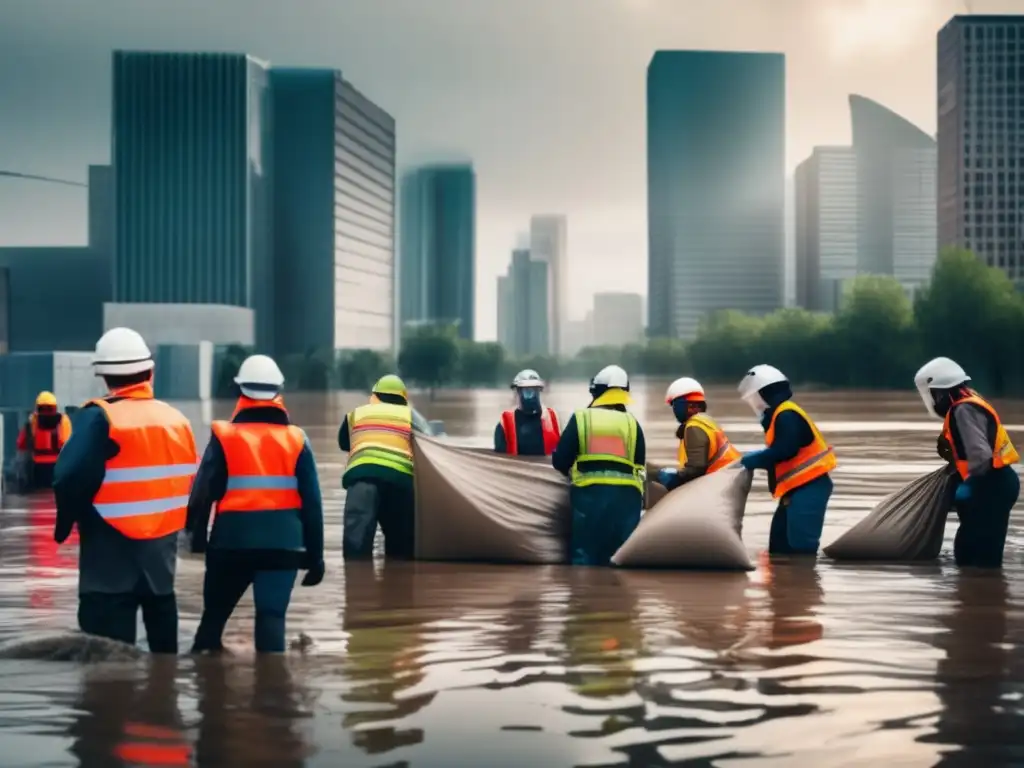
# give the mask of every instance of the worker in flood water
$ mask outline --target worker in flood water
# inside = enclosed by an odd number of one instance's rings
[[[789,381],[781,371],[771,365],[759,365],[750,369],[738,385],[739,394],[759,418],[765,433],[766,448],[743,455],[740,462],[749,470],[762,469],[767,471],[769,488],[778,504],[772,520],[769,544],[769,554],[815,555],[818,549],[827,505],[833,489],[830,473],[838,466],[834,453],[808,414],[792,400],[793,394]]]
[[[53,471],[59,454],[71,435],[71,422],[68,416],[59,412],[57,399],[54,394],[48,391],[38,393],[35,403],[35,409],[17,437],[16,447],[18,451],[27,453],[31,461],[31,490],[50,489],[53,483]]]
[[[322,500],[314,456],[304,430],[292,424],[281,394],[285,378],[274,360],[264,355],[252,355],[243,362],[235,379],[240,393],[231,421],[213,421],[212,432],[189,497],[188,522],[193,552],[206,552],[202,615],[192,648],[192,652],[221,652],[222,635],[228,619],[246,590],[252,585],[255,608],[255,648],[258,653],[279,653],[285,650],[286,613],[299,569],[307,570],[301,585],[314,587],[324,579],[324,540]],[[212,505],[216,504],[216,515],[207,541],[208,522]]]
[[[590,382],[592,401],[587,408],[577,411],[567,425],[552,456],[552,467],[571,478],[572,527],[570,547],[572,564],[607,566],[616,551],[629,537],[639,522],[642,511],[646,454],[644,433],[634,416],[625,409],[631,401],[628,374],[620,366],[612,365],[602,369]]]
[[[347,492],[343,516],[343,554],[346,560],[371,557],[378,521],[384,534],[386,556],[407,559],[414,557],[414,523],[415,505],[412,443],[413,421],[405,384],[396,374],[382,376],[373,387],[369,403],[352,410],[342,423],[338,435],[339,449],[350,454],[342,482]]]
[[[929,413],[944,420],[939,445],[939,455],[950,458],[961,480],[955,495],[955,505],[960,522],[954,541],[954,556],[958,565],[991,568],[1001,568],[1010,513],[1019,496],[1020,480],[1013,466],[1020,458],[995,409],[967,384],[972,380],[960,365],[948,358],[938,357],[925,364],[915,375],[915,385]]]
[[[133,330],[121,327],[107,331],[97,342],[92,366],[109,390],[108,396],[88,402],[76,415],[75,433],[60,453],[54,472],[54,489],[57,513],[54,537],[59,544],[65,541],[76,524],[80,532],[78,625],[86,633],[135,644],[137,616],[140,607],[150,650],[155,653],[177,653],[178,615],[174,588],[177,560],[177,535],[185,526],[187,501],[198,459],[193,432],[188,419],[174,407],[154,398],[152,379],[155,362],[143,338]]]
[[[516,375],[511,386],[515,393],[516,409],[504,411],[494,433],[494,452],[517,456],[545,456],[553,453],[560,435],[559,421],[555,411],[542,405],[541,398],[544,382],[536,371],[527,368]]]
[[[663,468],[658,473],[658,481],[671,491],[695,479],[719,470],[740,458],[740,452],[733,447],[723,431],[707,414],[707,403],[703,387],[694,378],[682,377],[671,383],[666,392],[666,400],[679,424],[676,435],[679,440],[677,469]]]

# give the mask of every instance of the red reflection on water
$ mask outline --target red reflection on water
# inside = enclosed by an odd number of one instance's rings
[[[45,579],[59,576],[54,570],[71,570],[77,568],[77,561],[73,553],[73,548],[78,542],[78,532],[74,530],[68,540],[62,545],[58,545],[52,538],[56,520],[56,510],[51,494],[28,498],[28,555],[29,559],[28,570],[30,588],[29,601],[33,608],[53,608],[53,592],[46,584]]]
[[[192,747],[185,741],[182,733],[175,729],[135,722],[128,722],[123,726],[125,740],[115,746],[114,753],[122,761],[129,764],[153,766],[189,766],[192,761]]]

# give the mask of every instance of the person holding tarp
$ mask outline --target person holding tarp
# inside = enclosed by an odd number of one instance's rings
[[[733,447],[725,434],[707,414],[707,403],[703,387],[694,378],[684,377],[673,381],[666,393],[666,402],[671,408],[680,426],[676,433],[679,440],[678,469],[664,468],[658,472],[658,481],[670,491],[704,475],[715,472],[740,458],[740,452]]]
[[[570,539],[571,560],[574,565],[608,565],[612,556],[633,532],[639,522],[642,510],[644,485],[642,471],[646,461],[645,435],[634,416],[625,409],[631,403],[629,378],[625,370],[614,364],[603,369],[591,380],[590,391],[593,400],[587,408],[576,411],[566,427],[552,456],[552,467],[571,479],[572,530]]]
[[[834,488],[830,475],[837,465],[835,454],[806,412],[792,400],[793,394],[789,381],[781,371],[771,365],[757,365],[749,370],[738,386],[739,394],[759,418],[765,433],[766,449],[743,454],[741,464],[749,470],[762,469],[767,471],[770,491],[778,503],[770,529],[769,554],[815,555],[818,549],[828,501]]]
[[[358,407],[346,416],[338,432],[338,447],[349,456],[342,483],[347,492],[343,516],[343,554],[346,560],[371,557],[378,521],[385,536],[385,556],[409,559],[414,557],[415,505],[412,441],[413,421],[405,384],[396,374],[382,376],[373,387],[369,404]]]
[[[995,409],[967,384],[972,380],[960,365],[948,358],[938,357],[925,364],[915,375],[915,385],[929,413],[944,420],[938,447],[939,455],[951,461],[961,480],[955,493],[954,502],[960,522],[954,543],[954,556],[958,565],[997,568],[1001,567],[1010,513],[1019,496],[1020,480],[1013,466],[1020,458]]]
[[[553,409],[542,407],[541,394],[545,384],[537,372],[531,369],[524,369],[516,375],[511,386],[516,395],[516,409],[504,411],[494,433],[494,452],[516,456],[550,456],[558,442],[560,429],[557,415]]]

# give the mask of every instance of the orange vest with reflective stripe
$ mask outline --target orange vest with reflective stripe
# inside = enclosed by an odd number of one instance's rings
[[[950,444],[954,457],[955,466],[962,479],[966,480],[969,475],[967,459],[958,455],[952,433],[951,422],[953,408],[962,404],[975,404],[990,414],[996,423],[996,436],[992,456],[992,465],[994,469],[999,469],[1013,464],[1019,461],[1020,457],[994,408],[976,393],[971,396],[955,401],[947,412],[944,421],[942,434]]]
[[[191,425],[185,416],[171,406],[153,398],[152,384],[145,382],[114,391],[107,398],[90,401],[103,410],[109,423],[109,436],[119,447],[118,455],[107,460],[104,481],[93,500],[94,507],[106,522],[128,538],[139,540],[157,539],[184,529],[188,499],[198,462],[197,451]],[[111,403],[111,398],[123,398]]]
[[[794,411],[804,419],[812,432],[813,440],[809,445],[802,447],[792,459],[778,463],[775,467],[775,481],[774,498],[781,498],[796,489],[834,470],[837,466],[837,461],[832,447],[828,445],[814,423],[802,408],[790,400],[777,406],[765,435],[766,445],[771,446],[774,440],[775,422],[781,412]]]
[[[307,438],[302,429],[292,425],[214,421],[211,427],[223,450],[227,468],[227,490],[217,505],[218,514],[228,512],[257,512],[277,510],[299,510],[302,505],[295,470]],[[273,407],[285,411],[281,397],[268,401],[258,401],[241,397],[234,415],[247,408]]]
[[[32,437],[32,457],[34,462],[38,464],[55,464],[60,451],[70,436],[71,430],[71,423],[67,415],[61,413],[59,423],[56,428],[41,428],[38,423],[37,414],[33,413],[30,419],[30,429]]]
[[[709,441],[708,454],[708,466],[705,474],[710,474],[719,470],[739,459],[741,455],[737,449],[733,447],[725,434],[711,418],[700,412],[687,420],[685,427],[695,426],[707,435]],[[684,440],[680,440],[678,452],[678,464],[680,468],[685,466],[688,460]]]

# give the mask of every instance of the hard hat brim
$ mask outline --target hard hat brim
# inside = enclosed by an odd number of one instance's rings
[[[109,375],[113,376],[122,375],[130,375],[146,371],[151,370],[155,367],[155,362],[151,359],[124,361],[93,361],[94,375],[101,376]]]

